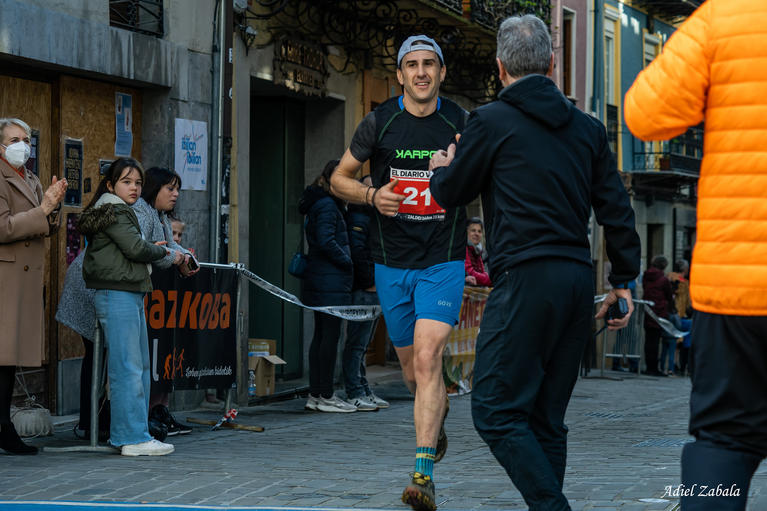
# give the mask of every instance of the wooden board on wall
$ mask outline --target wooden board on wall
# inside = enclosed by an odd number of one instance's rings
[[[80,213],[93,197],[100,181],[99,160],[115,160],[115,92],[123,93],[132,95],[132,125],[133,141],[131,155],[138,160],[141,153],[141,116],[142,97],[140,90],[107,83],[67,76],[62,76],[60,80],[60,95],[59,99],[61,126],[60,133],[61,161],[55,164],[60,173],[63,166],[63,146],[66,139],[82,140],[83,150],[83,182],[90,178],[90,192],[82,192],[82,206],[66,206],[62,208],[62,224],[58,240],[58,264],[59,272],[58,287],[59,295],[63,287],[65,273],[67,269],[67,215],[71,213]],[[82,356],[83,348],[80,336],[67,327],[58,325],[58,356],[60,360]],[[84,239],[80,236],[80,249],[84,248]]]
[[[0,76],[0,117],[18,118],[27,123],[31,129],[39,131],[38,154],[38,170],[43,189],[51,182],[51,84],[43,82],[5,76]],[[50,283],[50,239],[46,239],[46,258],[44,274],[44,282]],[[47,308],[51,303],[51,286],[46,284],[44,300]],[[46,332],[50,332],[49,314],[46,314]],[[46,343],[43,353],[46,358],[48,351],[48,338],[46,334]]]

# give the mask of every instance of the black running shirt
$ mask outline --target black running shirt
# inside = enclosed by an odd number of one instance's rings
[[[467,112],[447,98],[440,98],[437,111],[426,117],[416,117],[405,110],[401,96],[387,100],[366,116],[357,128],[350,145],[350,152],[359,162],[370,160],[373,186],[380,187],[396,178],[400,181],[396,191],[406,196],[396,217],[385,217],[376,210],[369,237],[374,262],[395,268],[422,269],[438,264],[465,258],[466,228],[466,215],[464,207],[445,209],[439,206],[430,195],[428,162],[433,152],[447,147],[463,129]]]

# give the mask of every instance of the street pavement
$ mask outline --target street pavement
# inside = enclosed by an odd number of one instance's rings
[[[239,409],[237,423],[264,426],[264,433],[194,426],[193,434],[171,437],[177,451],[170,456],[133,458],[101,453],[44,453],[29,457],[14,457],[0,454],[0,500],[40,500],[167,503],[177,505],[254,506],[316,508],[408,509],[398,500],[413,468],[415,447],[411,398],[403,384],[390,377],[375,384],[374,391],[392,404],[387,410],[346,414],[303,411],[304,398]],[[566,416],[569,428],[568,459],[564,490],[574,510],[674,510],[679,500],[663,496],[666,487],[679,485],[681,446],[691,438],[686,434],[690,380],[681,377],[657,378],[609,372],[623,380],[579,378]],[[450,445],[445,458],[435,469],[438,506],[442,510],[526,510],[522,498],[472,427],[469,395],[451,397],[451,409],[446,425]],[[748,510],[767,510],[767,464],[762,464],[752,483]],[[30,440],[37,446],[62,446],[86,443],[73,437],[71,424],[60,424],[52,436]],[[214,420],[219,414],[208,409],[175,413],[179,421],[189,417]]]

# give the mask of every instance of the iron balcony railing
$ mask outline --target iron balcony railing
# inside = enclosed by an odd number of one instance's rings
[[[164,36],[164,13],[162,0],[109,0],[110,21],[110,25],[136,32],[159,37]]]
[[[533,14],[544,20],[547,24],[550,23],[551,13],[551,2],[544,0],[470,0],[469,4],[470,8],[470,19],[476,23],[492,30],[496,30],[501,22],[506,18],[510,16],[524,14]],[[465,9],[468,2],[463,2]]]
[[[433,3],[437,5],[447,9],[458,14],[462,14],[463,10],[463,6],[464,0],[432,0]]]
[[[703,127],[696,127],[688,129],[683,135],[666,142],[644,142],[634,139],[633,170],[638,171],[670,171],[698,175],[703,155]]]
[[[658,16],[673,21],[680,21],[687,17],[703,4],[704,0],[633,0],[632,5],[639,8],[643,9],[652,16]]]

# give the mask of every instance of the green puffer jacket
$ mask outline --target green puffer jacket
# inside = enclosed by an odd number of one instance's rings
[[[152,290],[150,275],[150,263],[165,256],[166,250],[143,239],[137,217],[131,207],[114,194],[104,193],[94,206],[83,211],[78,222],[78,230],[87,237],[88,244],[83,264],[83,275],[87,288],[106,289],[144,293]]]

